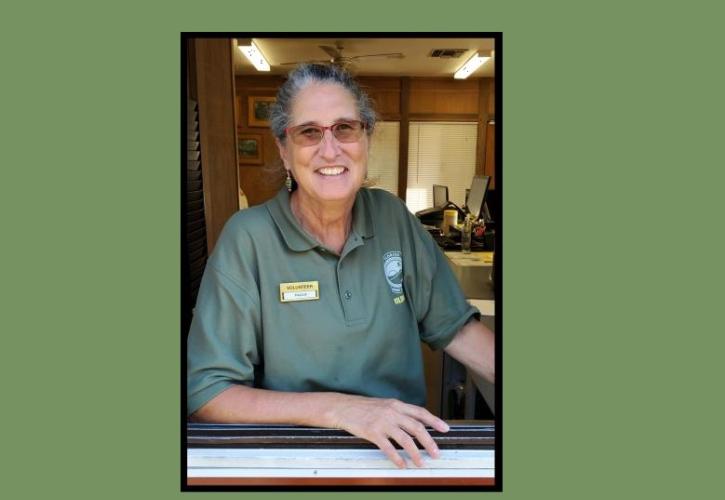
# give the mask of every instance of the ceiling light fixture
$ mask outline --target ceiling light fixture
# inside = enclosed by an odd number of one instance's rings
[[[464,79],[469,76],[485,62],[491,58],[487,55],[479,55],[479,52],[475,52],[473,56],[466,61],[466,63],[457,70],[454,75],[454,79]]]
[[[249,45],[238,45],[238,47],[241,51],[254,66],[258,71],[270,71],[270,66],[269,64],[253,41],[249,40]]]

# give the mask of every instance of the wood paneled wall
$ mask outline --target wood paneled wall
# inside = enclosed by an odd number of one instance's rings
[[[376,111],[379,115],[379,119],[384,120],[396,121],[401,119],[401,78],[371,77],[362,77],[358,79],[361,86],[373,101]]]
[[[493,78],[454,80],[449,78],[385,77],[360,77],[358,81],[374,102],[380,120],[401,121],[400,133],[399,196],[404,197],[407,180],[408,121],[478,121],[476,173],[494,176],[493,161],[487,162],[493,147],[493,130],[488,124],[494,113]],[[273,76],[236,76],[237,126],[240,132],[262,134],[264,166],[239,165],[239,183],[246,195],[250,205],[259,204],[274,196],[284,181],[281,161],[273,136],[267,127],[250,127],[248,123],[248,96],[274,96],[284,78]]]
[[[454,80],[449,78],[443,79],[423,78],[412,78],[410,92],[410,114],[411,120],[430,118],[436,120],[445,120],[446,116],[463,120],[470,119],[476,120],[479,113],[479,86],[477,80]]]
[[[190,85],[195,89],[198,102],[200,143],[201,155],[203,166],[202,174],[208,251],[211,252],[224,225],[230,216],[238,210],[236,139],[234,128],[235,121],[233,108],[228,105],[234,98],[234,77],[232,73],[232,47],[229,39],[200,39],[192,39],[189,46],[194,53],[195,63]]]
[[[283,184],[285,178],[281,159],[271,130],[267,127],[249,126],[249,96],[274,97],[284,78],[277,76],[237,76],[235,82],[236,89],[235,108],[237,128],[240,133],[261,134],[263,165],[248,165],[240,164],[238,168],[239,174],[239,184],[246,196],[250,206],[260,204],[274,196]]]

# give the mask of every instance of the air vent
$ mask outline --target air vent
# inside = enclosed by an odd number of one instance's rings
[[[429,55],[429,57],[444,58],[458,58],[462,56],[468,49],[433,49]]]

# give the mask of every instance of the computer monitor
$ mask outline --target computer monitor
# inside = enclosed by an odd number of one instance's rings
[[[448,187],[440,185],[433,185],[433,207],[442,207],[446,206],[449,200],[448,195]]]
[[[484,215],[484,206],[488,185],[490,180],[490,176],[485,176],[475,175],[473,178],[467,202],[468,211],[477,219]]]

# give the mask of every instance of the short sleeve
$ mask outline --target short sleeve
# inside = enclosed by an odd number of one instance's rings
[[[187,345],[187,411],[190,416],[207,402],[227,388],[235,384],[253,385],[254,380],[254,366],[260,363],[260,310],[258,298],[244,289],[241,285],[218,269],[209,261],[202,280]]]
[[[409,282],[413,289],[409,290],[415,310],[421,340],[434,349],[444,348],[451,342],[458,331],[473,317],[480,318],[480,312],[467,301],[460,286],[445,256],[433,239],[420,225],[417,220],[413,220],[415,248],[415,274]]]

